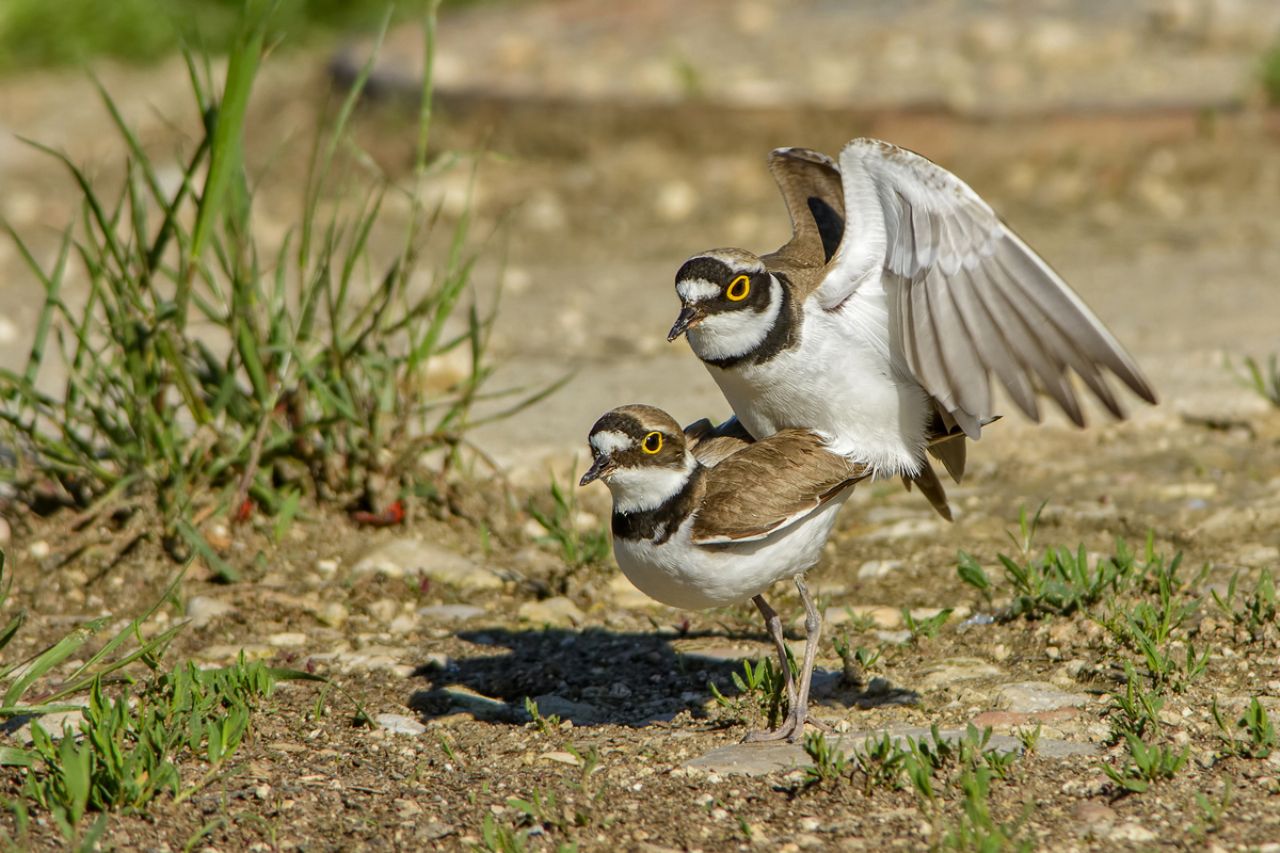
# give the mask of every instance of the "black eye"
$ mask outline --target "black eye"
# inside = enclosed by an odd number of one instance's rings
[[[651,455],[657,453],[661,450],[663,442],[662,434],[657,431],[652,431],[647,434],[642,443],[642,448],[644,452]]]
[[[740,275],[732,280],[725,292],[726,296],[729,300],[734,302],[741,301],[747,297],[750,291],[750,278],[746,275]]]

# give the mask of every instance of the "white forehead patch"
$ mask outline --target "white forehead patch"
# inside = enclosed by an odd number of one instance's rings
[[[683,303],[694,303],[716,297],[720,294],[720,287],[704,279],[687,279],[679,282],[676,286],[676,292]]]
[[[589,442],[595,452],[599,455],[610,455],[631,446],[634,442],[632,438],[624,433],[612,430],[608,430],[595,433],[590,436]]]

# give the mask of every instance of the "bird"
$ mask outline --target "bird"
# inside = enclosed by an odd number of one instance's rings
[[[661,603],[681,609],[700,610],[752,600],[776,649],[788,699],[788,713],[775,729],[748,733],[748,741],[798,740],[807,724],[822,725],[808,716],[808,701],[822,618],[803,576],[819,559],[839,509],[869,470],[825,449],[821,438],[809,430],[783,429],[757,442],[733,418],[716,428],[705,418],[683,429],[665,410],[638,404],[618,407],[602,415],[591,428],[588,443],[594,460],[579,482],[581,487],[599,479],[611,490],[613,550],[620,570],[640,591]],[[788,658],[780,618],[763,596],[776,581],[792,578],[805,608],[806,645],[797,683]]]
[[[848,142],[837,161],[804,147],[775,149],[768,162],[792,220],[792,238],[764,257],[736,248],[711,250],[692,257],[679,268],[674,282],[682,307],[667,340],[683,335],[719,386],[742,426],[758,440],[787,428],[805,428],[823,437],[827,450],[869,467],[875,479],[901,475],[908,488],[916,484],[944,518],[952,518],[944,490],[925,453],[937,458],[957,483],[965,473],[966,441],[979,439],[983,427],[995,420],[992,376],[998,379],[1015,406],[1034,421],[1040,421],[1039,395],[1048,395],[1078,427],[1085,422],[1070,370],[1117,419],[1127,416],[1103,374],[1108,371],[1142,399],[1154,404],[1158,398],[1136,363],[1069,285],[961,179],[919,154],[883,141],[863,138]]]

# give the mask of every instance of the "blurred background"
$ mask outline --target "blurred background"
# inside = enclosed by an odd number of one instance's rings
[[[494,2],[445,3],[440,13],[432,151],[458,153],[472,168],[455,169],[428,187],[447,221],[469,212],[488,246],[477,263],[482,302],[504,292],[492,345],[501,385],[528,387],[577,371],[568,387],[521,417],[483,428],[480,443],[507,466],[539,472],[577,446],[597,413],[620,402],[644,400],[668,407],[682,420],[726,415],[723,402],[683,344],[663,340],[675,307],[673,272],[692,253],[726,243],[765,252],[786,241],[789,223],[763,164],[771,147],[798,144],[834,153],[853,136],[876,135],[928,155],[969,182],[1070,280],[1147,367],[1169,405],[1140,417],[1221,416],[1263,404],[1230,377],[1223,360],[1277,348],[1280,310],[1280,148],[1274,104],[1280,97],[1280,5],[1268,0],[1164,0],[1148,2],[771,2],[767,0]],[[177,47],[184,42],[217,51],[232,39],[237,1],[124,0],[111,4],[10,0],[0,13],[0,215],[48,258],[77,205],[64,166],[21,141],[32,138],[65,152],[98,180],[119,177],[124,148],[84,68],[112,93],[147,151],[177,170],[179,142],[198,127]],[[277,12],[246,134],[251,175],[260,176],[254,228],[278,244],[296,217],[306,152],[316,120],[369,57],[382,3],[289,0]],[[418,2],[399,5],[356,123],[369,168],[395,183],[409,179],[423,54]],[[8,240],[0,243],[0,361],[9,367],[26,355],[40,287]]]

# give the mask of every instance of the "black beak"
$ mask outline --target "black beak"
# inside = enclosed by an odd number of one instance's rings
[[[697,306],[686,305],[678,316],[668,335],[668,342],[673,341],[691,328],[695,326],[705,318],[705,312]]]
[[[606,455],[597,456],[592,465],[580,480],[579,485],[584,486],[611,472],[613,465],[611,458]]]

